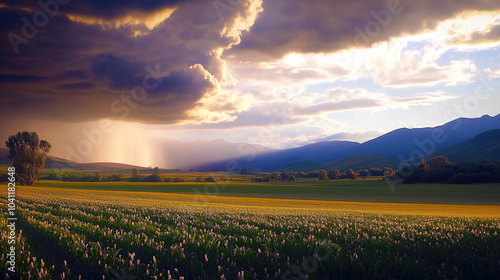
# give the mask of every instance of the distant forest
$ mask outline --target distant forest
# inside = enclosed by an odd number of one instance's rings
[[[500,182],[500,161],[492,162],[486,160],[481,163],[471,163],[467,162],[453,163],[443,156],[439,156],[426,160],[421,160],[418,164],[409,162],[398,170],[389,167],[379,168],[359,169],[358,171],[339,169],[327,170],[323,169],[310,171],[278,172],[261,172],[241,169],[234,172],[247,176],[251,182],[265,182],[294,181],[298,179],[317,179],[321,181],[336,180],[351,180],[364,179],[368,177],[377,176],[382,180],[389,180],[395,182],[408,184],[421,183],[440,183],[463,184]],[[215,177],[211,176],[205,177],[199,176],[190,180],[180,176],[168,177],[161,174],[160,170],[157,166],[150,175],[143,175],[135,168],[131,170],[131,175],[126,176],[122,173],[103,175],[98,172],[93,174],[74,172],[65,172],[61,173],[53,172],[42,174],[39,179],[44,180],[54,180],[72,182],[119,182],[123,181],[134,182],[183,182],[188,181],[209,183],[219,181],[228,181],[227,177],[219,176]],[[7,173],[0,174],[0,182],[7,182]]]
[[[481,163],[475,163],[463,162],[454,164],[445,157],[439,156],[430,159],[429,161],[423,160],[417,165],[409,165],[402,168],[391,179],[401,181],[408,184],[419,183],[445,183],[460,184],[481,183],[500,182],[500,161],[492,162],[486,160]]]

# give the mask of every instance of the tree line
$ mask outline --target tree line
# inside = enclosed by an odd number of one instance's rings
[[[438,156],[431,158],[428,162],[424,159],[418,164],[409,164],[396,171],[389,167],[381,168],[360,169],[356,172],[350,169],[346,171],[334,169],[328,171],[324,169],[305,172],[277,172],[269,174],[264,174],[241,169],[240,174],[257,175],[250,178],[252,182],[294,181],[298,178],[317,178],[322,181],[348,179],[355,180],[360,177],[375,176],[382,176],[386,179],[409,184],[416,183],[447,183],[460,184],[479,183],[500,182],[500,161],[492,162],[486,160],[481,163],[471,163],[467,162],[455,163],[450,162],[446,157]],[[8,157],[12,159],[19,182],[26,186],[32,185],[35,180],[40,178],[39,169],[44,167],[45,162],[52,145],[45,140],[41,140],[35,132],[23,131],[9,137],[6,143],[9,153]],[[161,177],[160,170],[157,166],[151,175],[140,175],[138,168],[133,168],[131,177],[126,177],[122,174],[101,175],[98,171],[94,174],[79,174],[71,173],[67,174],[51,173],[45,175],[40,179],[81,182],[100,182],[104,181],[113,182],[125,181],[138,182],[185,182],[183,177]],[[198,176],[194,182],[215,182],[215,178]],[[7,174],[0,174],[0,181],[6,181]],[[220,180],[224,181],[228,179],[221,176]]]
[[[54,180],[72,182],[145,182],[183,182],[188,181],[184,178],[179,176],[173,177],[165,177],[161,175],[161,170],[157,167],[155,167],[152,174],[146,175],[141,174],[137,168],[133,168],[130,177],[120,173],[116,174],[104,175],[98,172],[94,174],[74,173],[51,173],[41,176],[40,179],[45,180]],[[199,176],[194,179],[195,182],[216,182],[215,178],[212,176],[205,177]],[[228,179],[221,177],[221,182]]]
[[[348,171],[343,170],[333,169],[328,171],[324,169],[318,170],[314,170],[305,172],[301,171],[293,172],[277,172],[269,174],[261,174],[254,172],[245,170],[241,170],[239,174],[247,174],[260,175],[258,176],[251,177],[251,182],[265,182],[288,181],[293,181],[299,178],[317,178],[321,181],[332,180],[338,180],[349,179],[353,180],[370,176],[391,176],[395,174],[395,172],[392,168],[386,167],[384,168],[378,168],[360,169],[356,172],[351,169],[347,170]]]
[[[446,157],[438,156],[430,159],[429,161],[423,160],[417,165],[409,165],[404,167],[396,174],[392,178],[393,180],[400,181],[407,184],[420,183],[443,183],[462,184],[481,183],[500,182],[500,161],[494,162],[486,160],[481,163],[471,163],[467,162],[453,163],[449,161]]]

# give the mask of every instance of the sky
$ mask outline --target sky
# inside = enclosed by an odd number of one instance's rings
[[[219,139],[232,143],[252,143],[276,149],[296,147],[321,141],[336,140],[363,142],[398,128],[436,126],[460,117],[494,116],[500,113],[500,1],[494,0],[377,0],[329,1],[276,0],[138,1],[64,0],[12,1],[0,0],[0,138],[5,139],[19,131],[34,131],[52,144],[51,155],[83,162],[110,161],[136,164],[144,166],[167,165],[158,146],[181,142],[203,143]]]

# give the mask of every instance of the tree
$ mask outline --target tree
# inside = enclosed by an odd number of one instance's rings
[[[386,177],[387,177],[391,176],[395,174],[395,172],[392,168],[388,167],[385,167],[381,170],[383,171],[383,175]]]
[[[356,180],[357,178],[358,180],[358,175],[351,169],[349,169],[347,173],[347,177],[350,179]]]
[[[427,163],[425,159],[422,159],[419,165],[419,169],[423,169],[422,170],[424,173],[428,171],[429,164],[428,166]]]
[[[9,158],[13,159],[13,164],[16,170],[17,176],[24,186],[31,186],[35,180],[39,177],[38,169],[44,167],[47,156],[50,150],[51,146],[47,141],[39,139],[38,134],[34,132],[22,131],[24,132],[19,132],[15,135],[11,135],[6,142],[6,145],[9,150]]]
[[[101,174],[99,172],[95,172],[95,174],[93,178],[93,181],[96,182],[101,182],[102,178]]]
[[[429,167],[432,169],[436,169],[441,168],[447,166],[451,166],[452,164],[446,157],[438,156],[430,159],[429,163]]]
[[[204,178],[202,176],[198,176],[197,178],[196,176],[195,182],[204,182]]]
[[[319,170],[319,172],[318,179],[321,180],[329,180],[326,170],[322,169],[323,170]]]
[[[370,176],[371,176],[371,174],[368,169],[359,169],[358,172],[359,176],[363,177]]]
[[[206,182],[215,182],[215,179],[211,176],[208,177],[203,180]]]
[[[160,176],[160,169],[157,167],[156,166],[153,170],[153,175],[156,176]]]
[[[132,171],[132,178],[138,178],[140,175],[139,170],[137,168],[133,168]]]
[[[108,177],[109,181],[114,182],[120,182],[125,180],[123,179],[125,179],[123,174],[119,173],[120,174],[112,174],[109,178]]]
[[[328,174],[327,174],[330,179],[339,179],[340,175],[340,172],[336,169],[329,171]]]
[[[163,178],[161,176],[160,169],[157,167],[156,166],[153,170],[153,174],[147,177],[147,180],[150,182],[162,182],[163,180]]]

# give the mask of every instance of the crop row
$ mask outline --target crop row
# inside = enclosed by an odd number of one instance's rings
[[[215,208],[196,209],[173,207],[164,208],[98,204],[53,199],[48,203],[32,198],[22,198],[18,203],[22,228],[29,233],[19,235],[19,240],[24,246],[19,255],[22,278],[43,279],[238,279],[311,279],[368,278],[390,279],[423,278],[445,279],[452,278],[493,278],[500,273],[500,219],[453,218],[332,212],[328,214],[306,215],[257,214],[226,211],[219,211]],[[7,246],[2,235],[2,247]],[[6,258],[2,255],[2,266]]]

